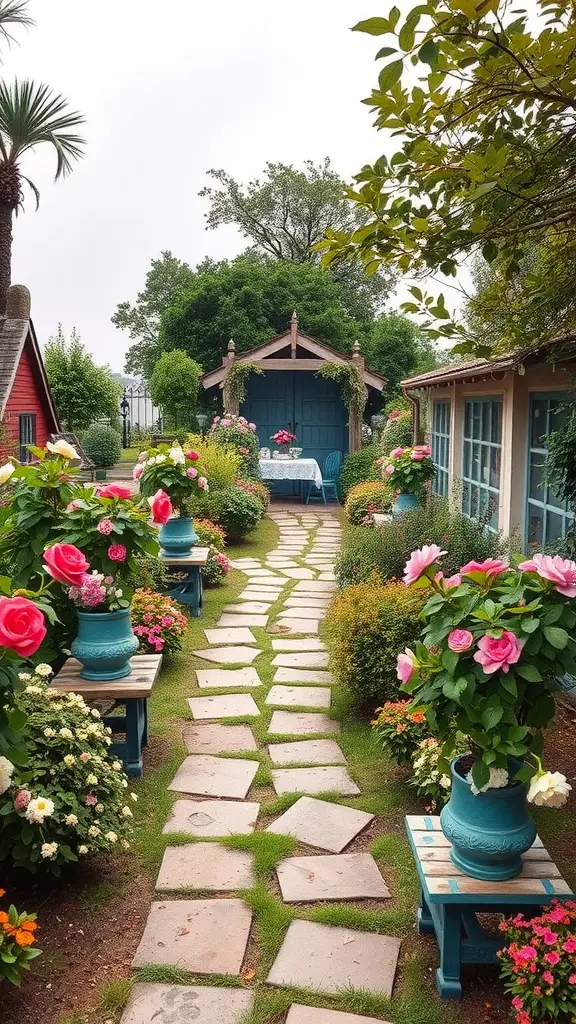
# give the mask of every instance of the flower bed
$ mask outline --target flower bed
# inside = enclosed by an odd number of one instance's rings
[[[140,648],[142,652],[170,654],[182,648],[182,639],[186,631],[188,621],[179,609],[178,605],[167,596],[156,593],[149,589],[140,589],[135,591],[132,604],[132,621],[133,631],[140,641]]]

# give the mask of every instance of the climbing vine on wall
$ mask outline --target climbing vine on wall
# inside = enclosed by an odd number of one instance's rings
[[[368,397],[368,393],[359,368],[353,363],[327,362],[317,371],[317,375],[333,380],[341,387],[344,402],[348,409],[350,414],[360,419],[362,418]]]
[[[243,362],[236,362],[231,365],[226,374],[225,385],[228,398],[237,406],[246,399],[246,388],[248,377],[252,374],[263,374],[263,369],[257,363]]]

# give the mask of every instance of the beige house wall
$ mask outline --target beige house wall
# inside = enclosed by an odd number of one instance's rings
[[[450,479],[456,484],[462,479],[462,463],[465,401],[475,397],[502,396],[503,402],[502,442],[499,509],[498,514],[499,528],[508,534],[517,530],[523,540],[525,527],[527,456],[530,398],[533,393],[562,393],[574,387],[569,375],[576,373],[576,364],[556,369],[552,363],[527,367],[524,372],[514,370],[481,380],[464,381],[458,380],[448,385],[426,389],[428,400],[428,431],[431,432],[434,402],[450,400],[450,446],[449,467]]]

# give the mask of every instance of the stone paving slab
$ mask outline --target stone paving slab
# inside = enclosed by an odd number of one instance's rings
[[[239,644],[243,643],[252,644],[256,644],[256,639],[250,629],[245,626],[235,628],[212,628],[204,630],[208,644]]]
[[[242,627],[243,623],[247,627],[265,627],[268,622],[268,616],[263,614],[256,614],[248,615],[248,613],[223,613],[216,624],[217,629],[222,628]]]
[[[279,667],[276,671],[273,678],[273,683],[315,683],[331,685],[334,680],[331,672],[324,670],[315,670],[303,668],[296,669]]]
[[[202,986],[198,987],[155,983],[137,983],[133,986],[130,998],[121,1020],[121,1024],[194,1024],[239,1024],[247,1012],[253,1008],[254,994],[248,990]]]
[[[283,609],[304,608],[317,608],[324,611],[330,607],[332,600],[331,594],[325,598],[319,595],[314,595],[308,596],[300,594],[294,597],[288,596],[283,600]],[[286,610],[287,615],[292,613]]]
[[[268,729],[268,735],[291,735],[295,736],[326,733],[333,734],[340,733],[341,727],[339,722],[322,713],[298,712],[274,711]]]
[[[189,843],[191,844],[166,847],[155,887],[158,892],[176,892],[183,889],[200,889],[217,892],[229,892],[245,888],[251,888],[255,884],[253,868],[254,856],[247,852],[228,848],[215,843]]]
[[[179,833],[196,836],[200,838],[225,837],[232,835],[248,835],[254,832],[260,808],[260,804],[253,802],[241,802],[222,799],[201,801],[180,799],[173,804],[171,816],[163,827],[163,834]]]
[[[252,912],[241,899],[209,899],[205,900],[181,900],[153,902],[143,935],[133,961],[133,967],[156,965],[173,965],[188,971],[204,974],[239,974],[247,945],[252,919]]]
[[[276,625],[280,626],[289,634],[302,634],[309,633],[318,634],[319,622],[318,618],[310,619],[301,619],[286,615],[288,616],[278,618]]]
[[[385,996],[391,997],[401,941],[394,937],[321,924],[302,920],[294,920],[290,925],[279,953],[267,978],[268,984],[281,987],[290,986],[315,990],[327,994],[336,994],[348,988],[359,989]]]
[[[273,685],[266,698],[266,705],[285,706],[295,706],[317,708],[325,708],[330,706],[331,696],[330,688],[324,687],[290,686]]]
[[[297,619],[304,621],[311,619],[320,619],[326,616],[327,608],[312,604],[302,607],[286,607],[282,613],[283,618]]]
[[[313,570],[302,567],[292,569],[288,568],[282,570],[284,575],[291,579],[302,580],[308,579],[311,580],[315,578]]]
[[[334,572],[321,572],[318,578],[321,581],[335,581],[336,577]]]
[[[250,615],[253,614],[264,614],[268,612],[271,606],[270,600],[266,601],[245,601],[242,603],[225,605],[223,609],[223,613],[228,613],[237,615],[242,614]]]
[[[309,1007],[298,1004],[292,1004],[285,1024],[387,1024],[380,1019],[326,1009]],[[161,1020],[158,1024],[165,1024]]]
[[[209,755],[189,755],[182,764],[168,787],[171,791],[214,797],[231,798],[242,800],[246,797],[259,766],[259,761],[236,758],[221,758]]]
[[[264,587],[258,584],[251,584],[243,591],[237,595],[236,600],[241,601],[252,601],[257,600],[272,603],[276,601],[282,594],[282,588],[270,587]]]
[[[195,720],[233,718],[243,716],[257,717],[261,714],[251,694],[236,693],[216,696],[189,698],[188,703]]]
[[[285,653],[277,654],[271,664],[275,666],[292,667],[325,668],[328,664],[328,652],[296,652],[294,653]]]
[[[261,567],[260,559],[252,558],[242,558],[240,559],[234,559],[230,561],[230,565],[235,568],[257,568]]]
[[[249,725],[226,725],[213,723],[199,724],[188,722],[183,725],[182,733],[183,741],[189,753],[196,754],[215,754],[231,752],[253,751],[258,749],[257,745]]]
[[[284,638],[272,640],[272,647],[274,651],[321,651],[326,650],[326,646],[322,640],[314,637],[295,639]]]
[[[373,820],[374,815],[339,804],[335,804],[307,796],[303,796],[265,830],[278,834],[292,835],[306,845],[325,850],[332,853],[340,853]]]
[[[272,569],[295,568],[299,567],[294,560],[280,557],[270,557],[266,559],[266,565]]]
[[[349,900],[369,898],[390,898],[390,892],[379,871],[375,860],[369,852],[355,854],[321,855],[289,858],[278,864],[276,870],[281,891],[284,902],[312,902],[318,900]]]
[[[347,768],[339,766],[325,766],[323,767],[309,767],[272,770],[272,774],[275,791],[279,795],[286,793],[300,793],[312,795],[331,792],[335,792],[347,796],[359,795],[361,791],[349,775]]]
[[[256,657],[262,653],[261,650],[255,648],[238,646],[225,647],[201,650],[194,650],[193,654],[198,657],[219,664],[250,664]]]
[[[331,764],[346,764],[346,759],[337,741],[326,739],[289,742],[268,745],[269,754],[273,764],[280,765],[297,764],[295,763],[324,765]]]
[[[251,578],[257,579],[260,578],[268,578],[276,580],[283,578],[277,577],[275,573],[271,570],[266,568],[262,568],[247,569],[243,570],[245,574]]]
[[[196,676],[199,688],[217,688],[231,686],[235,687],[240,686],[256,687],[261,685],[261,680],[255,668],[251,667],[246,667],[237,669],[196,669]]]

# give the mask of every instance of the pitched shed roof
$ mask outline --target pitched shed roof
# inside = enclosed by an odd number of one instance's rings
[[[458,361],[441,368],[401,381],[402,387],[409,390],[435,386],[459,379],[470,379],[498,373],[504,373],[522,366],[532,365],[553,359],[558,362],[574,359],[576,355],[576,335],[569,334],[561,338],[551,340],[538,347],[522,347],[505,354],[496,356],[492,359],[474,359]]]
[[[29,292],[21,286],[15,285],[8,290],[7,311],[5,316],[0,317],[0,420],[4,417],[7,405],[25,345],[29,341],[31,354],[36,366],[45,395],[47,404],[52,416],[55,431],[60,429],[60,424],[48,382],[40,350],[32,322],[25,314],[30,308]]]

